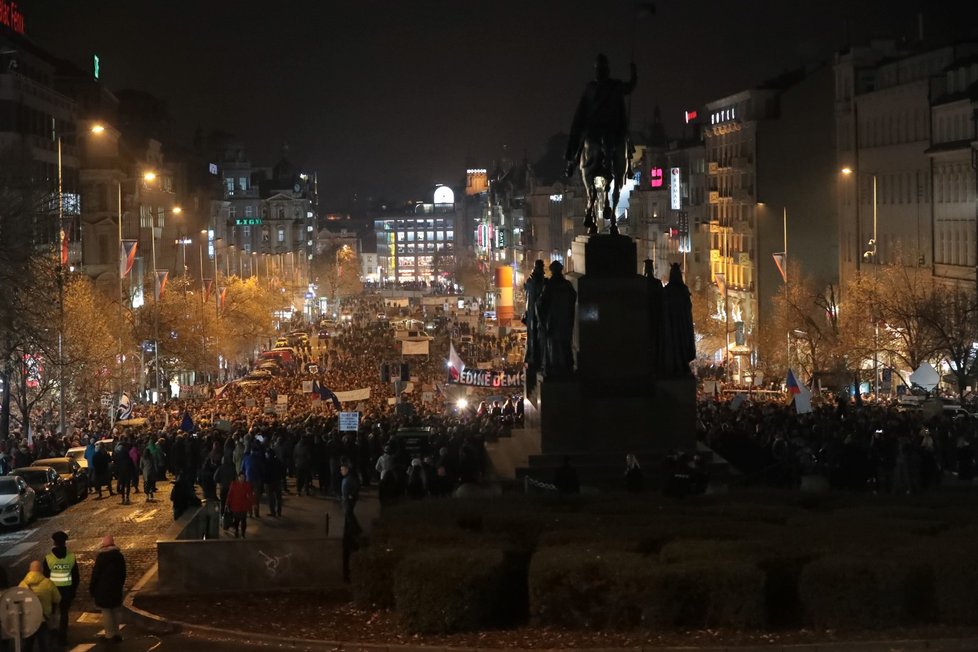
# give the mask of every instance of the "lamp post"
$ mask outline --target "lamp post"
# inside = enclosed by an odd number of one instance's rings
[[[867,262],[871,260],[874,268],[874,279],[878,282],[879,265],[878,258],[878,185],[877,173],[870,173],[872,181],[872,238],[867,242],[868,248],[862,255],[862,259]],[[874,400],[879,401],[879,317],[874,306],[872,317],[874,322],[874,343],[873,360],[874,382]],[[847,166],[840,171],[845,175],[854,177],[857,173]],[[857,224],[859,220],[858,184],[858,178],[856,184],[857,191],[856,200]]]
[[[160,401],[161,395],[159,353],[159,325],[160,303],[162,296],[163,287],[160,283],[157,268],[156,243],[157,237],[156,233],[158,227],[162,236],[162,226],[157,227],[155,217],[151,217],[151,248],[154,290],[154,309],[153,313],[154,323],[154,369],[156,397],[156,402]],[[146,172],[143,177],[146,182],[153,182],[156,178],[156,174],[152,172]],[[183,211],[179,206],[171,207],[172,214],[179,214]]]
[[[63,348],[64,344],[64,266],[65,262],[64,249],[66,245],[63,218],[64,199],[63,192],[63,159],[62,154],[63,136],[75,135],[79,132],[67,131],[56,134],[57,148],[57,211],[58,227],[57,280],[59,300],[58,349],[59,385],[59,421],[60,433],[63,437],[66,433],[64,370]],[[99,124],[95,124],[88,130],[90,134],[99,135],[105,131],[104,127]]]

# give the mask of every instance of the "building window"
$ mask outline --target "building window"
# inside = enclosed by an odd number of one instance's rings
[[[277,232],[277,240],[280,244],[285,242],[285,229],[283,228],[279,228]]]
[[[254,207],[250,205],[249,205],[245,207],[245,217],[253,217],[254,215]]]
[[[242,229],[242,235],[243,239],[250,240],[251,236],[251,227],[249,226],[244,226]]]
[[[224,179],[225,185],[225,189],[228,194],[233,194],[235,188],[234,185],[234,177],[227,177]]]
[[[238,181],[239,190],[244,191],[248,190],[247,189],[247,178],[245,177],[240,177],[239,176]]]
[[[280,206],[277,211],[277,218],[281,220],[285,220],[285,210],[284,208]]]
[[[236,207],[232,204],[229,208],[229,218],[233,220],[236,216]]]

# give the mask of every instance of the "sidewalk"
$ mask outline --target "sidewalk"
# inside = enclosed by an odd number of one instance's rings
[[[318,494],[311,496],[299,496],[285,494],[283,498],[282,518],[268,516],[267,498],[262,500],[259,518],[249,517],[247,525],[247,538],[257,540],[291,539],[314,535],[318,537],[341,538],[343,531],[343,517],[339,499],[324,497]],[[379,517],[380,507],[375,493],[368,489],[362,492],[354,511],[364,532],[369,533],[374,520]],[[221,530],[221,538],[233,538],[233,531],[227,532]]]

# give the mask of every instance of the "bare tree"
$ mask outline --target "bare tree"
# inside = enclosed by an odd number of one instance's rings
[[[947,360],[957,381],[958,395],[962,395],[971,378],[975,375],[976,350],[975,345],[978,340],[978,306],[972,293],[956,288],[938,291],[927,305],[929,309],[922,313],[923,320],[934,339],[936,352]]]

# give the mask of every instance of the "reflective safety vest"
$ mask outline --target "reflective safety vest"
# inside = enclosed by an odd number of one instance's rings
[[[58,587],[72,586],[72,570],[75,564],[75,555],[69,551],[64,558],[59,558],[52,553],[48,553],[45,558],[50,572],[50,580]]]

